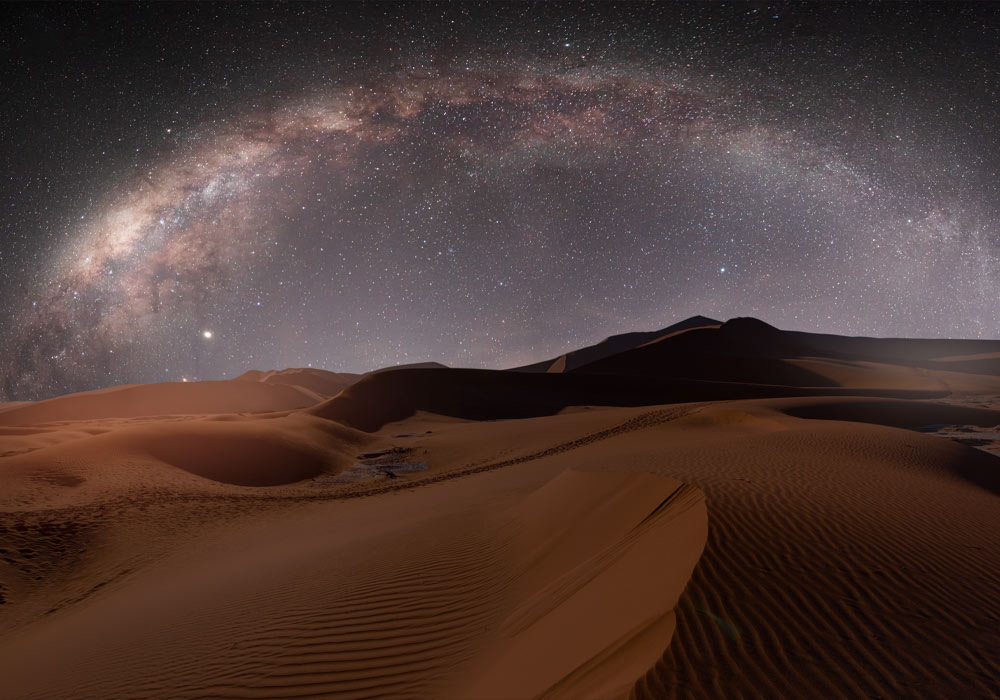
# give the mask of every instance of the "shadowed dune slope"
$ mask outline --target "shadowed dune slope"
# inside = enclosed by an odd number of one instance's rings
[[[373,374],[411,369],[443,369],[448,367],[441,363],[433,361],[410,363],[385,367],[370,371],[366,374]]]
[[[958,425],[1000,428],[1000,410],[977,408],[946,404],[911,401],[868,400],[856,399],[812,399],[786,402],[781,410],[788,415],[807,419],[858,422],[918,430],[939,425]],[[962,460],[951,465],[950,472],[990,492],[1000,495],[1000,459],[983,452],[970,450]]]
[[[55,507],[64,504],[83,504],[154,489],[159,493],[223,492],[227,486],[266,487],[292,484],[324,474],[336,474],[356,463],[356,456],[372,441],[372,437],[343,425],[306,414],[294,413],[246,417],[234,416],[190,417],[183,420],[153,420],[134,423],[122,422],[86,423],[97,428],[80,431],[75,423],[62,428],[22,429],[23,435],[4,433],[17,428],[0,428],[0,443],[14,449],[0,453],[0,493],[0,509]],[[72,484],[72,489],[53,488],[53,484]]]
[[[964,377],[962,373],[997,374],[991,364],[1000,362],[991,356],[953,357],[938,362],[928,356],[941,352],[991,348],[996,341],[940,341],[852,338],[782,331],[754,318],[736,318],[718,327],[690,329],[581,366],[574,371],[581,373],[654,376],[807,387],[896,388],[967,391],[981,389],[984,382],[1000,391],[1000,383],[983,376]]]
[[[622,698],[662,652],[674,627],[672,610],[701,552],[707,532],[705,505],[698,491],[662,475],[565,471],[553,479],[524,468],[499,471],[397,494],[311,506],[227,532],[197,550],[179,554],[92,599],[0,643],[0,669],[6,698],[211,697],[465,698],[510,697]]]
[[[926,362],[925,366],[941,370],[983,375],[1000,376],[1000,352],[971,354],[966,356],[939,358]]]
[[[639,698],[995,698],[1000,671],[997,601],[1000,597],[1000,514],[996,495],[969,478],[970,472],[1000,471],[998,458],[940,438],[877,425],[777,418],[774,428],[727,427],[728,418],[711,425],[709,414],[700,429],[663,430],[658,441],[665,446],[665,471],[705,490],[711,525],[705,552],[678,607],[678,629],[668,652],[637,688]],[[650,464],[650,444],[606,444],[605,458],[615,457],[617,468],[630,469]],[[724,408],[769,418],[759,407],[736,403]],[[862,419],[844,410],[842,418]],[[781,401],[765,402],[780,410]]]
[[[932,398],[942,396],[947,392],[894,390],[870,391],[836,389],[814,389],[651,377],[585,375],[574,373],[532,373],[463,369],[412,369],[370,375],[332,399],[309,409],[310,414],[334,420],[360,430],[373,431],[388,423],[409,417],[419,410],[473,420],[512,419],[554,414],[568,406],[582,405],[634,406],[679,402],[788,396],[858,394],[883,395],[910,398]]]
[[[692,328],[711,326],[719,326],[721,322],[702,316],[694,316],[660,330],[644,332],[633,332],[611,336],[596,344],[575,350],[555,358],[524,366],[513,368],[508,371],[527,372],[561,372],[571,370],[583,365],[645,344],[667,335]]]
[[[863,422],[912,429],[941,424],[957,424],[990,427],[1000,425],[1000,410],[939,403],[916,401],[896,401],[881,399],[807,399],[809,400],[783,402],[785,413],[799,418]]]
[[[855,337],[780,330],[755,318],[736,318],[724,323],[700,315],[657,331],[627,333],[610,337],[599,343],[551,359],[509,370],[524,372],[555,372],[572,371],[591,364],[585,371],[646,372],[650,367],[638,368],[630,364],[636,358],[645,359],[654,365],[668,359],[698,360],[702,353],[732,357],[776,358],[806,357],[881,363],[986,375],[1000,375],[1000,340],[971,340]],[[683,369],[661,365],[652,367],[657,373],[725,380],[770,383],[755,376],[770,372],[775,377],[786,376],[801,382],[810,376],[782,367],[782,363],[751,363],[740,370],[726,368],[722,362],[694,366],[687,375]],[[599,361],[653,344],[694,329],[717,332],[697,333],[660,347],[653,353],[640,352],[601,365]]]
[[[729,321],[718,327],[694,328],[579,367],[574,371],[589,374],[623,374],[666,377],[679,377],[709,380],[811,387],[836,386],[833,382],[822,375],[784,361],[812,354],[806,346],[790,338],[782,331],[755,319],[743,318]]]
[[[330,426],[298,417],[291,417],[265,421],[234,422],[194,421],[134,429],[122,434],[96,437],[88,449],[104,449],[115,455],[143,455],[198,476],[220,483],[247,486],[269,486],[292,483],[314,477],[336,466],[346,466],[346,458],[337,459],[337,451],[349,443],[344,435],[349,429],[332,430]]]

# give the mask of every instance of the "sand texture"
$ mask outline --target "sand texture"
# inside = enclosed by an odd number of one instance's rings
[[[0,408],[0,698],[246,698],[285,697],[494,699],[511,698],[991,698],[1000,690],[1000,403],[989,341],[886,341],[792,334],[744,320],[614,341],[628,346],[610,354],[585,347],[563,366],[500,372],[421,366],[357,376],[306,370],[250,372],[235,380],[123,387]]]

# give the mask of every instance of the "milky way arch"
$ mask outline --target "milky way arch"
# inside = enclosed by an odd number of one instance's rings
[[[231,375],[252,366],[314,364],[347,371],[430,357],[458,364],[509,366],[614,332],[664,325],[686,314],[755,314],[780,325],[833,331],[921,335],[988,335],[1000,328],[997,241],[990,208],[917,160],[897,159],[889,171],[884,165],[903,136],[790,110],[761,85],[690,70],[624,64],[583,67],[513,61],[488,65],[456,64],[444,69],[361,72],[354,83],[263,106],[249,103],[240,114],[178,134],[177,148],[122,184],[73,230],[18,314],[17,331],[6,339],[6,395],[23,398],[115,383]],[[907,147],[934,160],[934,145],[909,135]]]

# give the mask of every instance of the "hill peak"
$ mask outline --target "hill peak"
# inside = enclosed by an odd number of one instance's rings
[[[737,317],[729,320],[722,324],[720,330],[726,333],[748,334],[754,336],[772,336],[779,335],[783,333],[780,329],[754,317]]]

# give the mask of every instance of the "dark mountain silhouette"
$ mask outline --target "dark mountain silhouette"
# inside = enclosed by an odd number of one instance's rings
[[[368,374],[339,395],[308,410],[313,413],[368,432],[421,411],[475,420],[511,419],[553,414],[571,405],[636,406],[692,401],[799,396],[874,396],[904,398],[940,398],[950,394],[954,375],[921,370],[921,363],[952,371],[992,361],[989,352],[1000,351],[1000,341],[934,341],[895,339],[853,338],[784,331],[755,318],[738,318],[722,323],[703,317],[695,317],[658,331],[623,334],[548,361],[504,371],[438,368],[414,368]],[[969,375],[970,383],[984,379]]]
[[[660,330],[643,332],[633,332],[610,336],[596,344],[575,350],[555,358],[508,370],[522,372],[561,372],[568,371],[615,354],[626,351],[657,340],[674,333],[698,327],[711,326],[719,326],[721,322],[700,315],[689,318]]]

